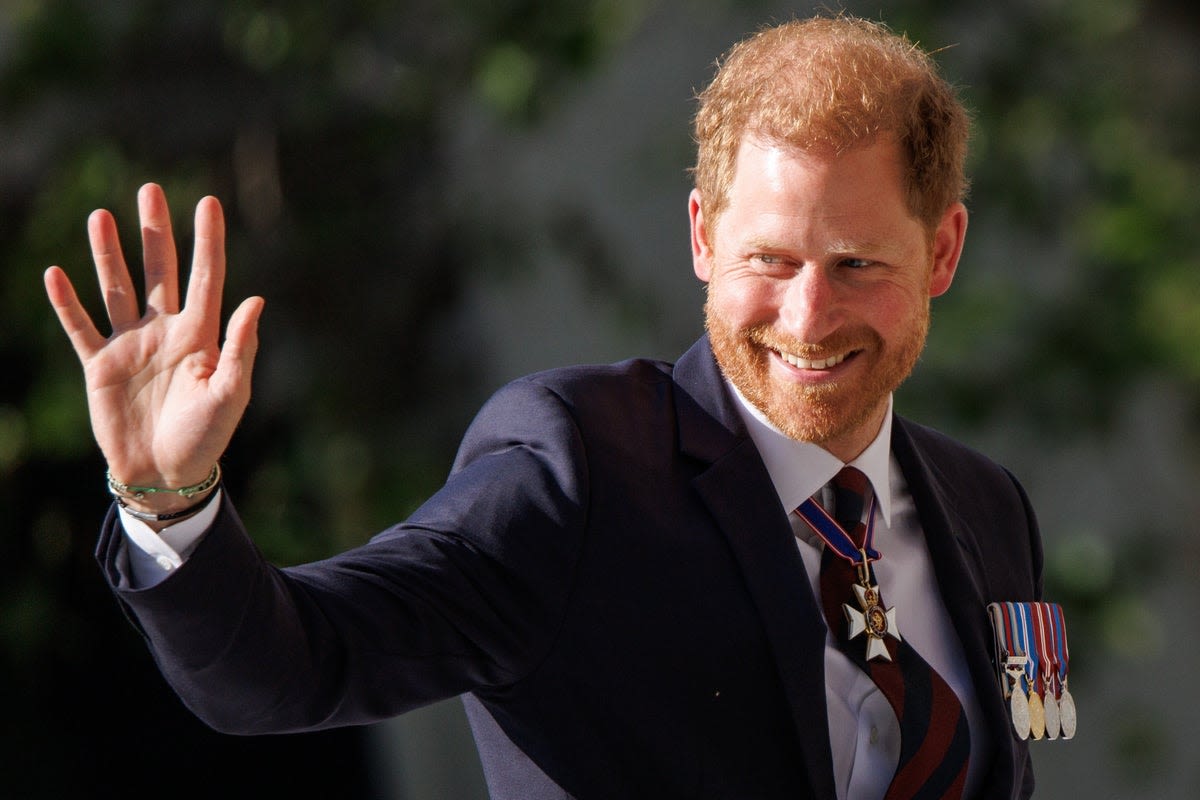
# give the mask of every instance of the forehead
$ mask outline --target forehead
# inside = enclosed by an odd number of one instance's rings
[[[903,187],[900,151],[893,139],[885,138],[842,152],[808,150],[749,137],[739,147],[735,176],[728,197],[728,204],[718,224],[736,237],[821,239],[828,243],[843,240],[863,243],[907,245],[915,232],[919,238],[922,227],[908,209]]]
[[[736,186],[741,178],[769,179],[772,190],[784,191],[794,184],[803,184],[823,180],[834,180],[843,184],[848,183],[886,195],[903,196],[903,161],[900,146],[891,136],[877,136],[851,147],[840,149],[822,146],[808,148],[751,134],[744,136],[737,150],[732,184]]]

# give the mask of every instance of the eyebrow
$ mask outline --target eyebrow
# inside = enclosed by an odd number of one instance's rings
[[[868,253],[893,258],[904,255],[904,249],[893,242],[887,240],[849,239],[834,239],[825,250],[826,254],[831,255],[844,254],[848,255]],[[786,244],[776,238],[761,238],[757,237],[749,240],[745,244],[747,249],[756,251],[783,252],[794,250],[794,246]]]
[[[830,253],[860,253],[867,252],[880,254],[897,255],[902,254],[903,248],[888,240],[863,240],[839,239],[833,241],[829,249]]]

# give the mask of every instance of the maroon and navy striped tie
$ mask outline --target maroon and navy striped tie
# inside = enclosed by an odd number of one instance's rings
[[[866,648],[861,638],[852,642],[847,639],[847,618],[842,606],[854,599],[852,585],[858,582],[858,568],[826,546],[822,558],[820,582],[824,614],[841,650],[874,680],[895,711],[901,730],[901,751],[897,768],[884,800],[944,800],[961,798],[965,784],[970,746],[970,735],[962,704],[943,678],[905,640],[883,639],[892,658],[866,660]],[[834,479],[834,517],[859,548],[863,548],[867,527],[862,519],[867,479],[861,471],[847,466]]]

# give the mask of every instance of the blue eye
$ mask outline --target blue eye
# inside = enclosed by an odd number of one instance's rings
[[[793,263],[792,261],[785,256],[773,254],[758,253],[750,257],[750,260],[758,263],[764,266],[773,268],[782,267],[786,267]]]

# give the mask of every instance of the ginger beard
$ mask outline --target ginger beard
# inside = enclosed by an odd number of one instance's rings
[[[766,323],[735,330],[718,312],[712,299],[713,286],[711,282],[705,308],[706,326],[714,354],[723,374],[770,422],[791,438],[820,445],[859,430],[881,412],[888,396],[910,375],[925,345],[930,316],[928,301],[915,312],[906,333],[889,348],[878,332],[864,325],[838,331],[822,342],[805,344],[787,341]],[[770,359],[778,358],[776,349],[813,360],[853,350],[848,360],[860,361],[847,378],[810,385],[787,383],[772,377]]]

